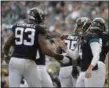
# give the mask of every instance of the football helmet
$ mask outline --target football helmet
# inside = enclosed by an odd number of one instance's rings
[[[98,17],[94,19],[93,20],[89,29],[91,30],[89,31],[97,31],[104,32],[106,29],[105,24],[105,20],[103,18],[99,17]]]
[[[33,20],[37,23],[39,23],[37,24],[43,23],[44,19],[45,19],[45,15],[43,11],[40,9],[36,7],[35,7],[31,9],[29,13],[29,19]]]
[[[88,29],[91,24],[91,20],[87,17],[81,17],[76,20],[76,25],[74,31],[76,34],[79,33],[83,32],[81,33],[83,33]]]

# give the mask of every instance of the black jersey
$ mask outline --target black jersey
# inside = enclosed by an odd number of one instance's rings
[[[12,56],[15,57],[29,59],[35,60],[36,58],[36,52],[38,48],[38,35],[40,34],[45,35],[46,33],[46,32],[42,26],[41,25],[29,24],[25,24],[27,23],[21,24],[19,23],[15,25],[12,27],[12,30],[14,34],[14,51]]]
[[[93,56],[90,45],[91,42],[99,42],[99,38],[100,40],[99,36],[95,35],[97,34],[92,34],[88,33],[86,35],[85,33],[81,40],[79,53],[81,58],[80,61],[81,72],[82,71],[86,71],[91,63]],[[93,70],[97,70],[98,69],[98,65],[96,64],[94,68],[93,69]]]
[[[46,60],[45,59],[45,55],[42,51],[39,45],[38,46],[36,59],[35,61],[37,65],[45,65]]]
[[[109,51],[109,34],[105,34],[105,33],[101,36],[102,42],[102,50],[100,54],[100,61],[104,62],[106,55]]]

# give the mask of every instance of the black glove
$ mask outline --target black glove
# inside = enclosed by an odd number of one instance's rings
[[[58,61],[59,61],[63,60],[64,56],[60,54],[55,54],[54,58]]]
[[[73,67],[72,73],[72,77],[76,79],[77,79],[77,78],[79,74],[78,68],[77,67]]]

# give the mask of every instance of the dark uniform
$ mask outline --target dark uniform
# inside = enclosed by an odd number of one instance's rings
[[[94,42],[95,41],[99,42],[99,36],[98,36],[95,34],[87,33],[89,34],[84,34],[84,35],[81,40],[81,41],[80,45],[81,44],[80,50],[81,48],[82,55],[81,56],[80,63],[81,71],[86,71],[91,63],[93,57],[90,45],[90,42]],[[94,68],[93,69],[93,70],[97,70],[98,68],[98,67],[96,64]]]
[[[35,60],[36,58],[36,52],[39,47],[37,46],[39,46],[38,43],[38,35],[41,34],[45,35],[46,33],[46,32],[43,27],[39,25],[29,24],[15,24],[17,25],[13,26],[12,31],[13,31],[15,35],[14,48],[14,52],[12,56],[13,57],[15,57],[22,58]]]
[[[102,42],[102,50],[100,54],[100,61],[104,62],[106,56],[109,51],[109,34],[105,34],[105,33],[101,36]]]
[[[80,45],[79,56],[80,54],[80,63],[81,71],[76,83],[76,87],[102,87],[104,86],[105,76],[105,64],[100,61],[98,61],[100,58],[100,52],[104,51],[103,50],[102,48],[103,44],[103,40],[100,36],[105,30],[105,22],[102,18],[98,17],[94,19],[92,20],[94,21],[92,21],[90,26],[88,26],[88,30],[87,30],[80,34],[83,34],[82,38],[79,40],[81,40]],[[90,65],[91,66],[94,68],[92,69],[91,69]],[[94,70],[92,71],[90,70]],[[94,67],[93,66],[94,64]]]
[[[9,65],[9,73],[10,73],[9,77],[10,83],[10,87],[18,87],[20,86],[21,78],[24,77],[24,78],[27,82],[30,87],[40,87],[41,85],[40,86],[39,72],[37,68],[37,66],[35,62],[37,54],[38,53],[36,53],[39,48],[38,39],[38,35],[40,34],[44,35],[46,34],[46,30],[45,32],[44,27],[38,24],[36,24],[38,25],[25,23],[23,24],[18,23],[12,27],[12,30],[14,34],[14,42],[13,40],[14,51],[11,58]]]

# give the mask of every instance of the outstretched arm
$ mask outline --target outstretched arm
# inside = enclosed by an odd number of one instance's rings
[[[46,42],[46,37],[44,35],[40,34],[39,34],[38,38],[38,42],[41,48],[41,49],[44,53],[45,54],[49,56],[53,57],[58,60],[62,60],[63,59],[63,55],[58,54],[54,52],[51,52],[53,51],[49,49]]]
[[[92,51],[93,57],[91,63],[88,68],[86,72],[86,75],[84,75],[88,78],[92,77],[91,76],[92,70],[98,62],[100,57],[101,47],[101,45],[97,42],[92,42],[90,45]]]
[[[12,33],[7,40],[4,46],[4,57],[6,60],[7,61],[9,50],[14,41],[14,34]]]

